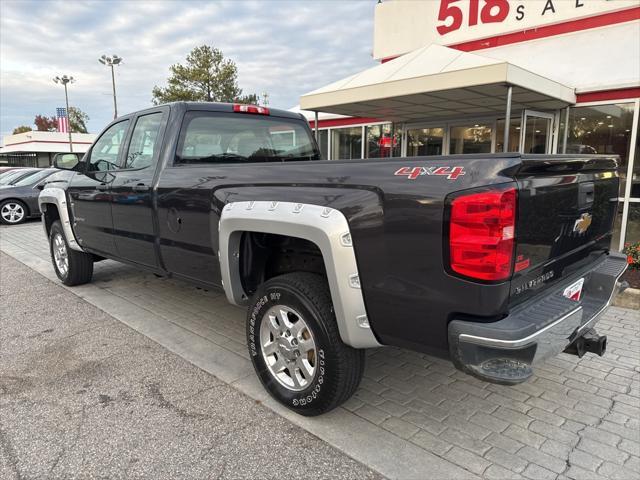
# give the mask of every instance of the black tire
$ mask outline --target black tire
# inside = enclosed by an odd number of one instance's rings
[[[84,284],[91,281],[93,272],[93,256],[90,254],[71,249],[69,246],[60,221],[56,220],[51,227],[49,236],[50,252],[54,269],[59,279],[67,286],[72,286]],[[57,265],[54,255],[54,240],[57,235],[61,235],[66,248],[68,263],[68,268],[66,272],[61,272]]]
[[[13,199],[8,199],[0,202],[0,223],[7,225],[17,225],[23,223],[30,215],[29,210],[25,203],[19,200]],[[2,213],[6,207],[12,206],[10,205],[14,205],[21,209],[22,215],[17,221],[13,221],[9,219],[5,219]]]
[[[343,343],[340,336],[334,313],[330,294],[326,279],[316,274],[298,272],[275,277],[262,284],[253,297],[247,316],[247,340],[250,354],[254,368],[266,390],[277,400],[288,408],[304,416],[316,416],[334,409],[352,396],[359,384],[364,370],[364,350],[353,348]],[[295,391],[282,385],[270,371],[262,352],[260,337],[260,329],[268,311],[275,306],[285,306],[300,314],[307,326],[315,343],[315,374],[303,390]]]

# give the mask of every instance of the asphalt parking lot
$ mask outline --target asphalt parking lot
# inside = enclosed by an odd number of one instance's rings
[[[64,464],[81,476],[85,468],[112,467],[113,476],[126,476],[125,459],[136,457],[127,474],[155,475],[157,471],[199,477],[200,467],[217,476],[225,461],[197,460],[197,445],[218,434],[215,458],[229,458],[223,473],[228,476],[294,476],[294,471],[256,470],[261,455],[242,448],[248,435],[253,445],[273,446],[278,441],[278,425],[308,439],[302,455],[316,457],[304,476],[341,476],[359,478],[376,473],[392,478],[528,478],[532,479],[637,478],[640,473],[640,312],[612,307],[597,328],[610,339],[606,357],[560,355],[541,366],[532,381],[513,388],[486,384],[455,371],[448,362],[391,347],[368,352],[366,375],[358,392],[344,407],[317,419],[300,418],[273,403],[256,382],[248,362],[244,340],[244,312],[227,304],[222,293],[202,291],[177,280],[162,279],[110,261],[98,263],[93,284],[69,289],[47,284],[61,293],[41,299],[31,311],[29,290],[44,288],[35,279],[13,292],[13,306],[4,313],[15,325],[9,351],[16,348],[47,350],[46,342],[60,342],[61,350],[50,350],[55,363],[20,360],[5,353],[3,331],[0,369],[3,376],[0,410],[5,471],[31,450],[49,452],[46,437],[56,438],[57,427],[48,428],[39,418],[65,419],[71,415],[87,434],[76,438],[75,429],[62,434],[67,451],[75,451]],[[40,223],[0,229],[0,250],[50,279],[53,275]],[[114,370],[84,369],[69,360],[70,376],[55,377],[64,381],[46,381],[41,378],[65,362],[70,349],[62,346],[71,340],[88,360],[102,357]],[[59,303],[80,305],[94,313],[70,311],[49,322],[62,326],[62,332],[28,329],[30,315],[49,317],[60,311]],[[95,324],[103,316],[124,333],[102,343]],[[15,261],[2,257],[3,289],[13,289],[17,281],[7,278],[5,265]],[[19,404],[8,416],[7,404],[22,394],[32,399]],[[179,415],[179,411],[210,416],[200,420]],[[28,278],[46,280],[16,263]],[[6,373],[7,366],[26,369],[20,374]],[[148,448],[162,438],[169,442],[157,448]],[[242,418],[259,416],[260,421],[243,423]],[[75,401],[76,410],[64,406],[67,399]],[[95,327],[84,332],[79,320]],[[94,377],[105,383],[103,388],[95,388]],[[121,322],[144,334],[148,339],[124,327]],[[140,455],[117,454],[140,449]],[[7,436],[5,429],[22,433]],[[85,376],[92,386],[83,388]],[[148,352],[150,364],[141,361]],[[285,463],[295,464],[296,454]],[[191,448],[181,446],[186,438]]]
[[[0,343],[0,478],[167,478],[380,478],[377,474],[218,379],[196,367],[5,254],[1,254],[0,307],[2,313]]]

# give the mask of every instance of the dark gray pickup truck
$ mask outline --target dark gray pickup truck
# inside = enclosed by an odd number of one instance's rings
[[[82,159],[72,154],[59,155],[55,166],[68,170],[50,178],[39,199],[55,271],[64,284],[77,285],[91,281],[94,262],[108,257],[158,274],[178,277],[206,287],[222,287],[230,303],[247,306],[247,343],[255,369],[266,389],[279,401],[302,415],[316,415],[341,405],[355,391],[363,373],[365,348],[393,345],[450,358],[459,369],[491,383],[514,384],[528,380],[536,363],[564,351],[581,356],[586,352],[603,355],[607,340],[592,329],[620,287],[618,280],[626,267],[625,256],[609,251],[618,195],[617,158],[607,156],[506,154],[323,161],[308,125],[301,115],[256,106],[201,103],[173,103],[120,117],[107,127]]]

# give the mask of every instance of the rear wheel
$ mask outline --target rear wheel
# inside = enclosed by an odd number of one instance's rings
[[[58,220],[52,223],[49,239],[52,262],[57,276],[66,285],[71,286],[78,285],[90,282],[93,274],[93,259],[92,255],[69,248],[61,223]]]
[[[355,391],[361,379],[364,367],[364,351],[352,348],[343,343],[340,337],[326,280],[319,275],[308,273],[291,273],[270,279],[259,288],[248,311],[247,326],[247,335],[249,350],[255,370],[266,389],[274,398],[287,407],[305,416],[315,416],[333,409],[348,399]]]
[[[28,211],[26,205],[22,202],[18,200],[6,200],[0,203],[0,222],[4,224],[11,225],[19,224],[25,221],[28,215]]]

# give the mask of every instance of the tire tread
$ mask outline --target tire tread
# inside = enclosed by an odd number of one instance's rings
[[[337,357],[337,361],[334,366],[338,380],[333,385],[333,390],[327,395],[328,401],[321,404],[317,407],[298,412],[307,416],[314,416],[331,410],[342,404],[354,394],[361,380],[364,371],[365,359],[364,350],[352,348],[344,343],[341,339],[333,308],[330,292],[325,278],[317,274],[305,272],[295,272],[282,275],[269,280],[265,283],[265,287],[272,283],[285,283],[297,291],[321,313],[320,318],[316,319],[324,326],[333,351]]]
[[[64,278],[60,277],[57,268],[53,259],[53,254],[51,254],[54,264],[54,268],[60,279],[66,286],[73,286],[85,284],[91,281],[93,273],[93,267],[94,261],[93,256],[87,253],[71,249],[69,246],[60,221],[56,219],[53,223],[50,230],[50,249],[52,244],[52,238],[55,231],[60,231],[67,245],[67,253],[69,260],[69,270],[68,275]]]

